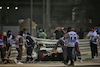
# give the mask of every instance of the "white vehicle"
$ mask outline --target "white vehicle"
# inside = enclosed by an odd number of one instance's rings
[[[48,39],[44,39],[32,37],[34,40],[35,38],[35,42],[36,41],[38,45],[36,46],[35,50],[37,54],[37,59],[39,60],[62,60],[60,59],[64,56],[62,56],[62,52],[63,52],[61,47],[59,45],[57,49],[57,54],[52,53],[55,46],[58,40]],[[61,55],[61,57],[59,56],[57,55]],[[61,58],[58,58],[59,57]],[[55,58],[56,59],[54,59],[54,58]]]

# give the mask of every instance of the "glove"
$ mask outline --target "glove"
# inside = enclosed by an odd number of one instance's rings
[[[22,50],[25,50],[25,46],[22,46]]]
[[[57,53],[57,50],[55,48],[54,53]]]
[[[37,46],[38,45],[40,44],[36,42]]]
[[[24,39],[24,42],[27,43],[27,41],[28,40]]]

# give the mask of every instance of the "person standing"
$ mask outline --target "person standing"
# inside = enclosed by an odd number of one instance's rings
[[[6,32],[3,32],[3,36],[2,40],[4,45],[4,57],[6,57],[7,52],[6,51],[7,46],[6,48],[7,45],[7,36]]]
[[[54,39],[58,39],[62,37],[63,36],[65,36],[63,35],[67,33],[60,27],[58,27],[53,31]]]
[[[67,64],[67,39],[64,38],[66,37],[61,37],[58,41],[54,49],[54,52],[57,53],[57,49],[56,51],[58,45],[60,44],[62,46],[63,54],[63,61],[66,66]]]
[[[75,50],[74,48],[75,46],[76,40],[77,36],[78,36],[76,32],[74,32],[75,29],[74,28],[70,28],[70,30],[65,36],[65,37],[68,41],[67,50],[67,56],[68,54],[67,62],[67,64],[70,59],[71,63],[70,62],[69,66],[74,66],[75,52],[74,54]]]
[[[28,32],[25,38],[26,40],[26,46],[27,52],[26,50],[27,54],[27,58],[25,63],[31,63],[32,59],[33,60],[32,56],[32,52],[35,45],[35,42],[31,37],[29,33]]]
[[[3,34],[0,34],[0,45],[1,57],[2,63],[5,63],[5,59],[3,58],[5,58],[5,54],[3,53],[5,53],[4,48],[4,44],[2,38],[3,38]]]
[[[7,49],[8,57],[7,58],[9,59],[11,51],[11,46],[13,43],[13,36],[10,30],[8,30],[7,33]],[[7,60],[7,63],[9,63],[9,60]]]
[[[96,31],[96,28],[94,27],[92,27],[92,31],[89,31],[89,33],[87,35],[84,39],[86,39],[90,37],[90,42],[91,52],[91,56],[93,60],[94,56],[98,56],[98,51],[97,47],[98,41],[98,37],[99,37]]]
[[[40,29],[39,39],[40,38],[46,39],[47,35],[44,31],[44,29]]]
[[[15,63],[18,64],[24,64],[21,62],[22,54],[22,48],[24,45],[24,44],[23,31],[19,31],[21,32],[16,36],[16,42],[15,46],[16,44],[16,49],[18,53],[18,55],[16,59],[14,59]]]

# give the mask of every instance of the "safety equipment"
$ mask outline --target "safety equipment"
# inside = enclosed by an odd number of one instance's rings
[[[71,27],[68,27],[67,30],[67,32],[70,32]]]
[[[40,29],[40,33],[41,32],[44,30]]]
[[[69,29],[75,31],[75,28],[74,28]]]
[[[54,53],[57,53],[57,50],[55,48]]]
[[[27,41],[25,38],[24,40],[25,44]]]
[[[92,29],[97,29],[94,27],[92,27]]]
[[[95,31],[97,29],[94,27],[92,27],[92,31]]]
[[[26,49],[25,46],[22,46],[22,50],[25,50]]]
[[[68,26],[67,32],[74,31],[75,31],[75,28],[69,27]]]

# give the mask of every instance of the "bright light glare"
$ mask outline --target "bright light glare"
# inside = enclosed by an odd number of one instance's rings
[[[18,8],[19,7],[15,7],[16,11]]]
[[[10,7],[7,7],[7,9],[10,9]]]
[[[0,9],[2,9],[2,6],[0,6]]]

